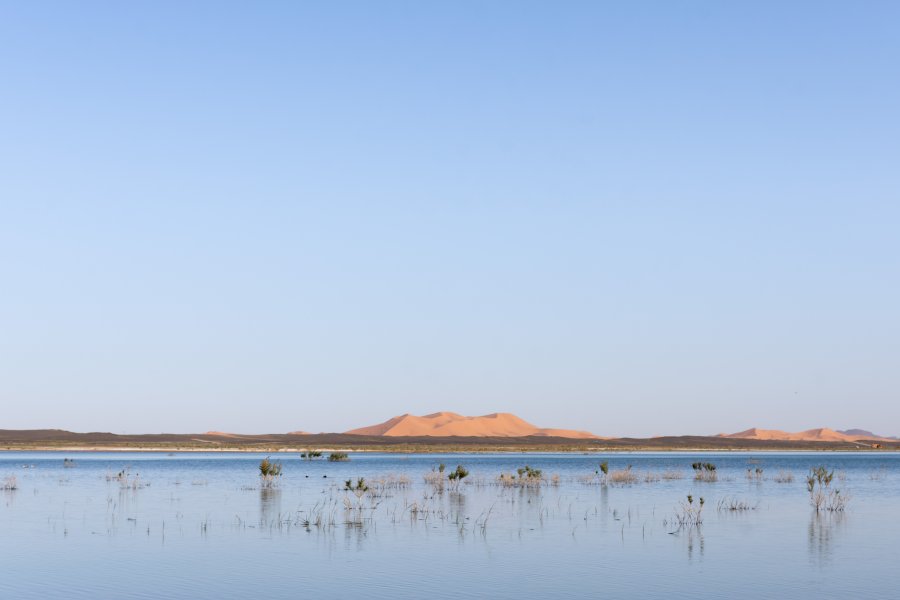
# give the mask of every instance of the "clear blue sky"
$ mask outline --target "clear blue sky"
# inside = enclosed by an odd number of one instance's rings
[[[125,432],[344,430],[407,412],[513,412],[540,425],[589,429],[607,435],[714,433],[751,427],[862,427],[900,435],[900,4],[893,2],[529,2],[3,2],[0,14],[0,428],[52,427]]]

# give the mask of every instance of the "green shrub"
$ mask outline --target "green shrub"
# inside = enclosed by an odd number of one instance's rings
[[[280,476],[282,475],[282,467],[281,463],[271,461],[267,455],[260,463],[258,468],[261,480],[264,487],[272,487]]]
[[[458,465],[455,471],[453,471],[448,475],[448,479],[454,487],[458,488],[459,485],[462,480],[469,475],[468,471],[463,465]]]

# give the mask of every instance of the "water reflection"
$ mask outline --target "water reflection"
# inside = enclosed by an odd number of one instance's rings
[[[466,493],[453,491],[449,493],[449,510],[450,520],[458,524],[465,520],[466,512]]]
[[[705,543],[702,531],[702,526],[688,528],[686,533],[687,535],[687,544],[688,560],[692,562],[695,558],[695,552],[697,552],[696,558],[702,559],[705,551]]]
[[[820,564],[829,563],[833,559],[835,539],[843,528],[845,523],[845,512],[813,512],[810,517],[807,540],[809,557],[812,562]]]
[[[274,487],[261,487],[259,496],[260,516],[260,527],[271,527],[277,525],[280,521],[282,492],[280,488]]]

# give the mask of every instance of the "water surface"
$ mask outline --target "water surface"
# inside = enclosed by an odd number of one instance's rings
[[[609,598],[827,598],[892,597],[899,524],[894,514],[900,500],[900,455],[875,453],[707,453],[415,455],[355,453],[347,463],[302,460],[298,454],[272,456],[283,464],[283,476],[272,490],[261,485],[256,470],[263,455],[240,453],[108,453],[0,452],[0,482],[14,475],[18,489],[0,492],[0,598],[356,598],[536,598],[540,597]],[[832,485],[851,498],[845,513],[816,513],[810,506],[804,475],[817,464],[836,471]],[[438,490],[423,479],[440,463],[465,466],[471,473],[457,489]],[[502,487],[495,478],[527,465],[541,470],[546,481],[540,486]],[[630,466],[638,481],[623,485],[599,485],[593,476],[601,460],[608,460],[611,472]],[[696,527],[679,527],[675,518],[687,496],[704,499],[703,523]],[[695,482],[690,464],[698,460],[717,464],[717,482]],[[370,491],[360,495],[343,490],[345,480],[360,477],[369,482]],[[734,500],[754,508],[740,512],[718,508]],[[777,481],[793,474],[793,482]]]

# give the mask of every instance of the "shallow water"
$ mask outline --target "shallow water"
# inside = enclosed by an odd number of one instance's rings
[[[900,505],[900,454],[745,453],[415,455],[352,453],[350,462],[304,461],[297,455],[277,454],[285,472],[275,489],[263,489],[255,472],[263,455],[210,453],[106,453],[0,452],[0,481],[15,475],[17,490],[0,492],[0,598],[299,598],[536,598],[540,597],[719,598],[826,598],[893,597],[900,524],[893,513]],[[810,467],[822,464],[836,471],[832,487],[851,497],[846,512],[815,514],[804,483]],[[450,470],[463,463],[471,473],[458,490],[436,491],[423,477],[442,461]],[[540,487],[512,488],[498,486],[495,478],[527,464],[542,470],[547,482]],[[631,485],[602,485],[588,481],[604,458],[612,471],[631,465],[639,480]],[[675,517],[687,495],[705,499],[702,525],[679,528]],[[690,463],[700,460],[717,464],[718,482],[695,482]],[[360,498],[343,490],[345,479],[365,477],[371,489]],[[755,508],[738,512],[717,508],[722,499],[738,499]],[[683,478],[643,481],[647,474],[679,473]],[[776,482],[778,472],[793,473],[793,483]],[[761,478],[747,478],[747,469],[763,469]],[[65,456],[75,459],[74,467],[63,466]],[[126,469],[127,484],[115,476]]]

